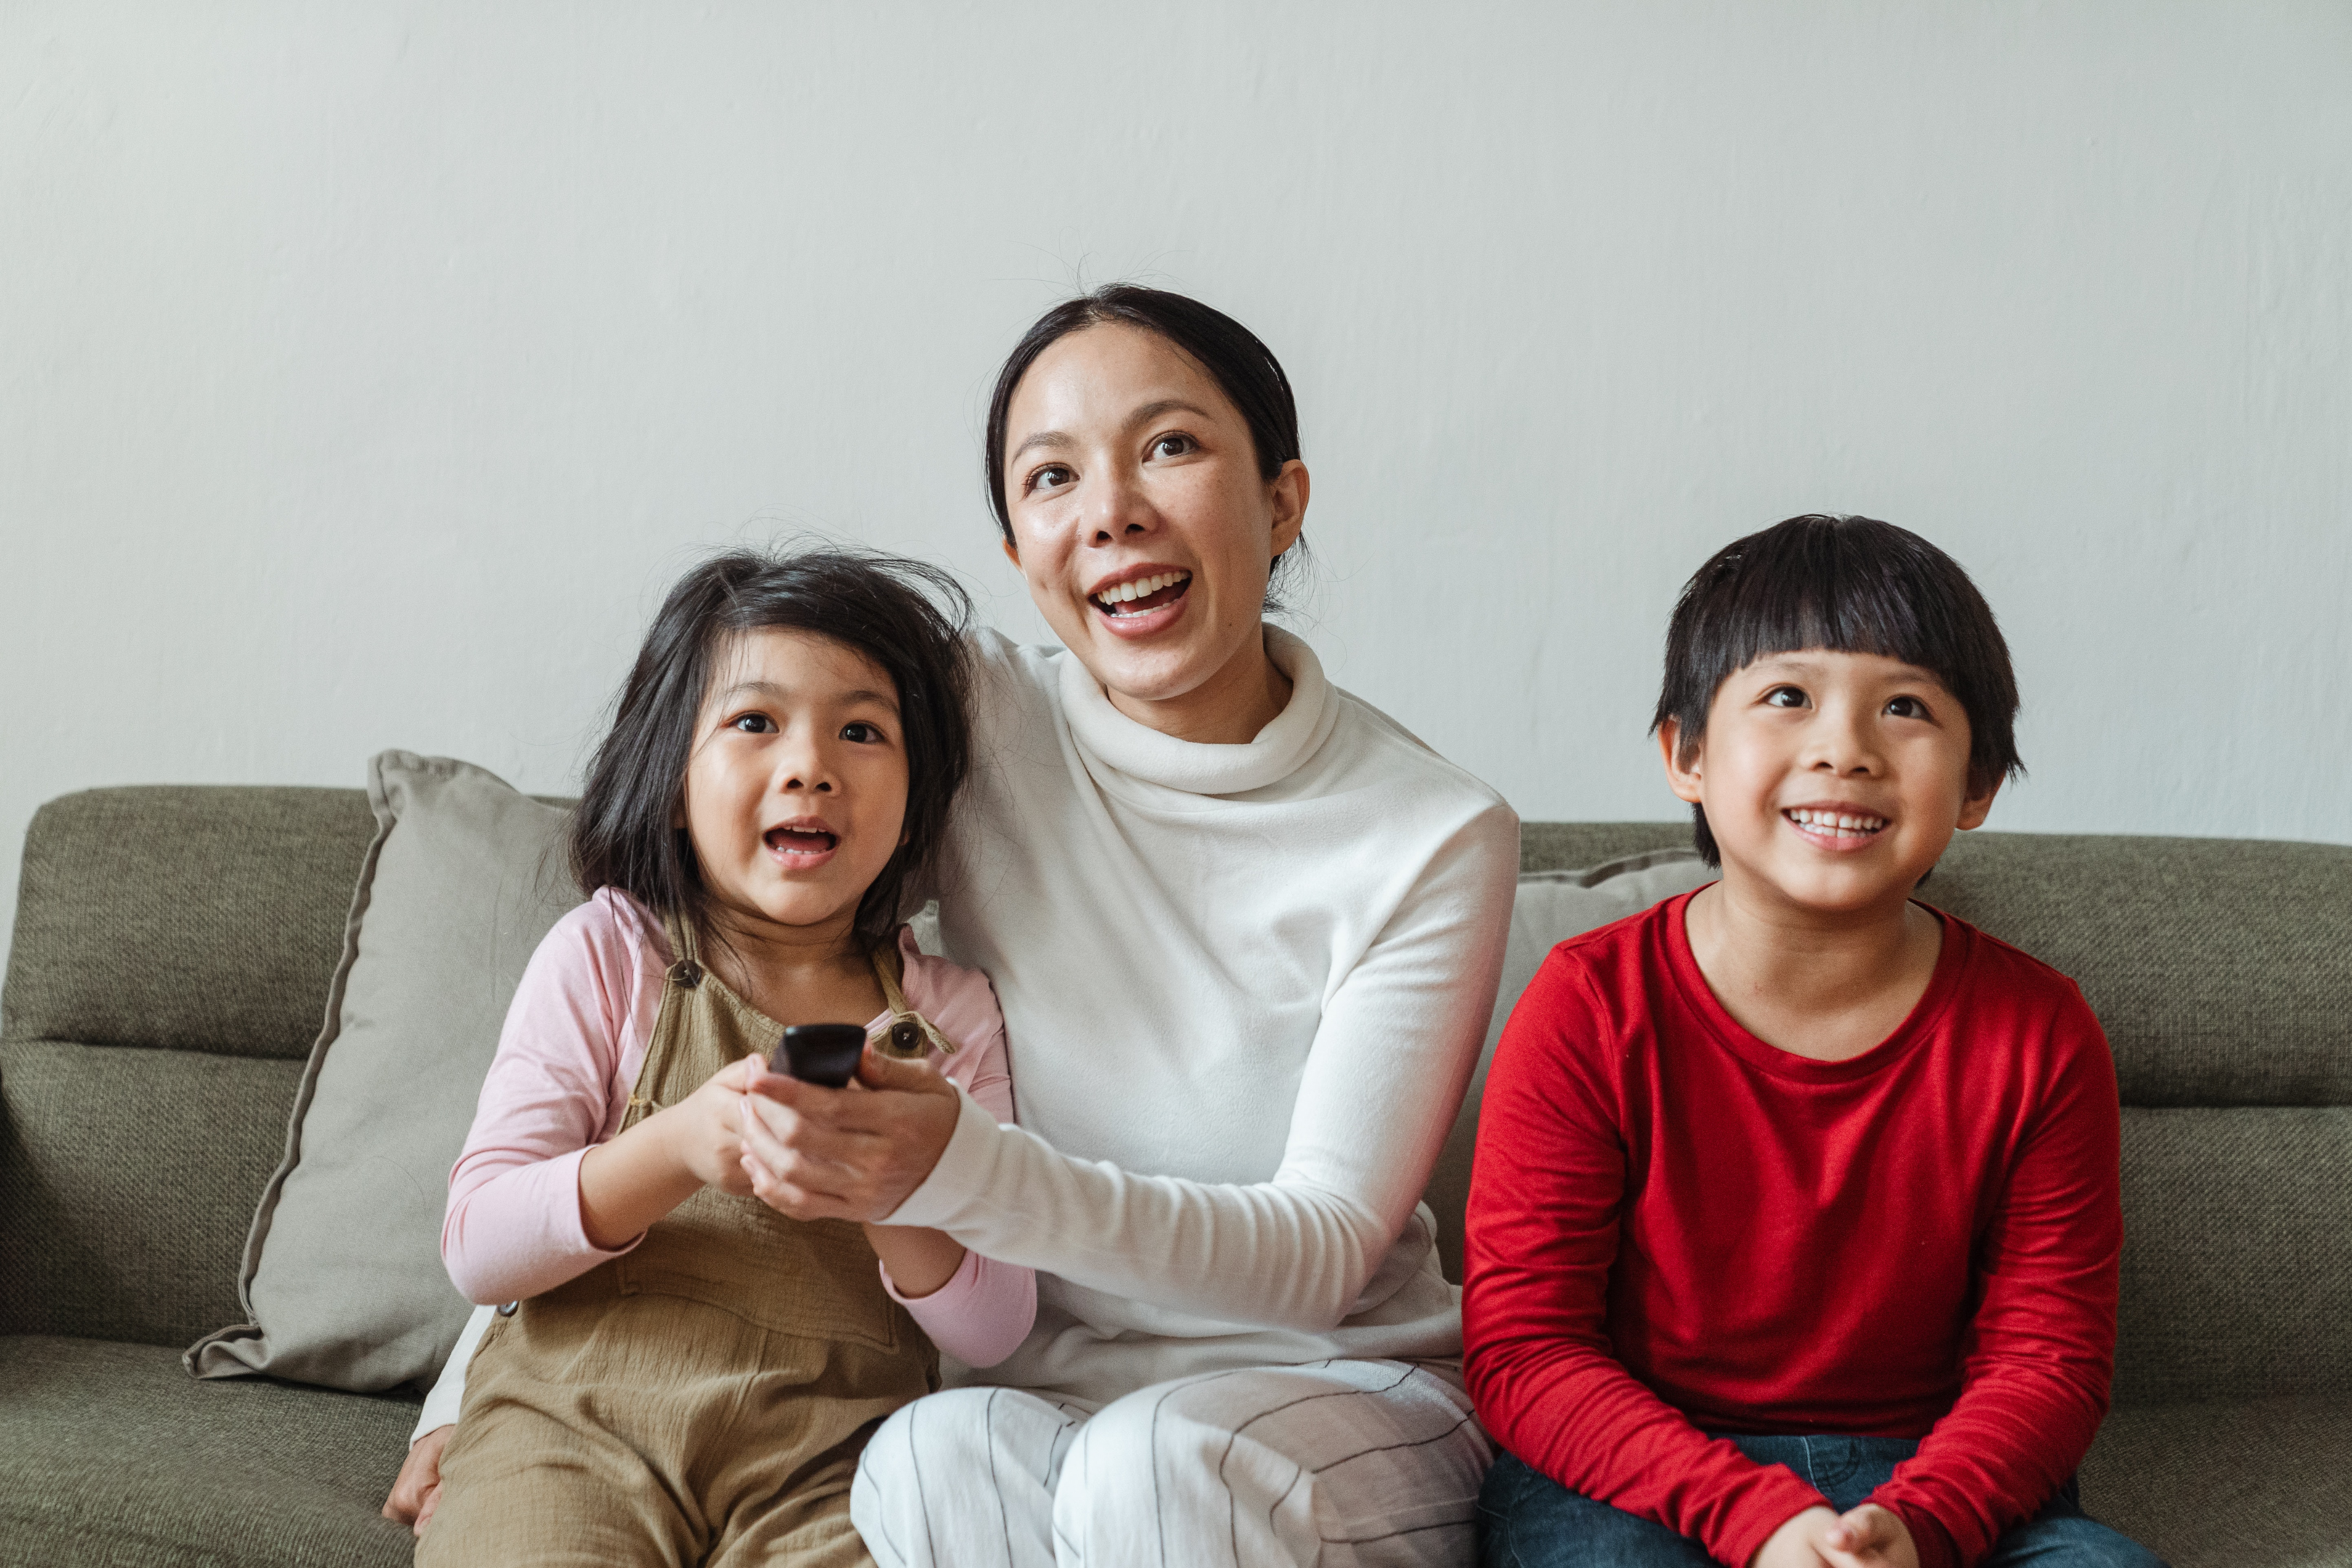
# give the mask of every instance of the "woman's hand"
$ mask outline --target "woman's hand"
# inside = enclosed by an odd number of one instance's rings
[[[421,1538],[437,1504],[440,1487],[440,1459],[454,1430],[454,1423],[433,1428],[412,1444],[392,1489],[381,1510],[383,1517],[410,1526],[415,1536]]]
[[[954,1086],[928,1066],[879,1055],[869,1048],[860,1065],[857,1081],[842,1089],[830,1089],[761,1070],[752,1073],[741,1106],[742,1170],[755,1196],[793,1218],[878,1222],[896,1209],[930,1173],[951,1138],[961,1106]]]

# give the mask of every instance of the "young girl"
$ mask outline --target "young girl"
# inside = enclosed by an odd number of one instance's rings
[[[898,920],[902,890],[934,854],[968,761],[961,626],[931,601],[966,607],[950,579],[913,563],[836,552],[773,558],[737,552],[698,566],[672,591],[640,650],[571,832],[572,870],[591,899],[549,932],[518,989],[451,1190],[442,1248],[452,1279],[474,1301],[503,1304],[475,1352],[419,1564],[607,1563],[853,1564],[867,1560],[847,1515],[850,1483],[862,1440],[887,1414],[938,1386],[938,1346],[976,1366],[1001,1361],[1029,1331],[1034,1275],[979,1258],[937,1231],[786,1218],[752,1195],[739,1140],[746,1094],[839,1094],[776,1078],[762,1065],[785,1024],[871,1019],[864,1079],[930,1090],[952,1121],[958,1085],[1001,1121],[1013,1114],[998,1003],[984,976],[920,953]],[[822,1191],[834,1173],[813,1159],[790,1179]]]

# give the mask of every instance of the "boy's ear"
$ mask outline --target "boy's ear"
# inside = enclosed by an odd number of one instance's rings
[[[2000,780],[1997,779],[1980,794],[1972,792],[1964,798],[1956,826],[1958,830],[1969,830],[1979,826],[1986,820],[1994,799],[2000,786]]]
[[[1693,745],[1686,759],[1683,754],[1679,720],[1669,718],[1661,723],[1656,732],[1667,781],[1676,796],[1688,804],[1702,804],[1703,742]]]

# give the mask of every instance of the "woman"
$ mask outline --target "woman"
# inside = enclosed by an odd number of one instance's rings
[[[1517,866],[1517,819],[1495,794],[1325,679],[1311,649],[1262,619],[1271,575],[1298,541],[1309,492],[1287,378],[1246,328],[1180,295],[1115,286],[1049,311],[1018,344],[999,378],[988,424],[988,472],[1005,548],[1065,647],[1041,650],[981,638],[973,719],[980,752],[936,889],[949,952],[992,977],[1006,1016],[1019,1123],[1012,1128],[908,1077],[870,1095],[788,1094],[744,1131],[756,1191],[786,1214],[934,1226],[978,1254],[1040,1270],[1036,1330],[979,1383],[902,1408],[866,1449],[853,1515],[880,1563],[1430,1563],[1467,1559],[1477,1489],[1491,1452],[1461,1384],[1458,1313],[1418,1199],[1471,1070],[1493,1001]]]

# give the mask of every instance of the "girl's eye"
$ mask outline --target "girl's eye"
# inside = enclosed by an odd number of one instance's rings
[[[881,742],[886,738],[877,725],[863,721],[854,721],[843,727],[840,734],[842,739],[859,743],[870,743]]]
[[[1076,476],[1065,466],[1056,464],[1044,466],[1029,474],[1025,488],[1029,493],[1058,488],[1068,483]]]
[[[1171,433],[1159,437],[1152,443],[1151,456],[1161,458],[1173,458],[1184,456],[1198,448],[1198,443],[1187,434]]]
[[[1925,703],[1916,697],[1899,696],[1888,700],[1885,711],[1892,716],[1925,720],[1929,719],[1931,714]]]
[[[729,721],[728,728],[745,733],[764,733],[772,731],[774,728],[772,721],[766,715],[758,713],[745,713]]]
[[[1763,700],[1766,705],[1785,708],[1797,708],[1804,706],[1807,700],[1805,693],[1801,689],[1791,686],[1782,685],[1772,689],[1765,694]]]

